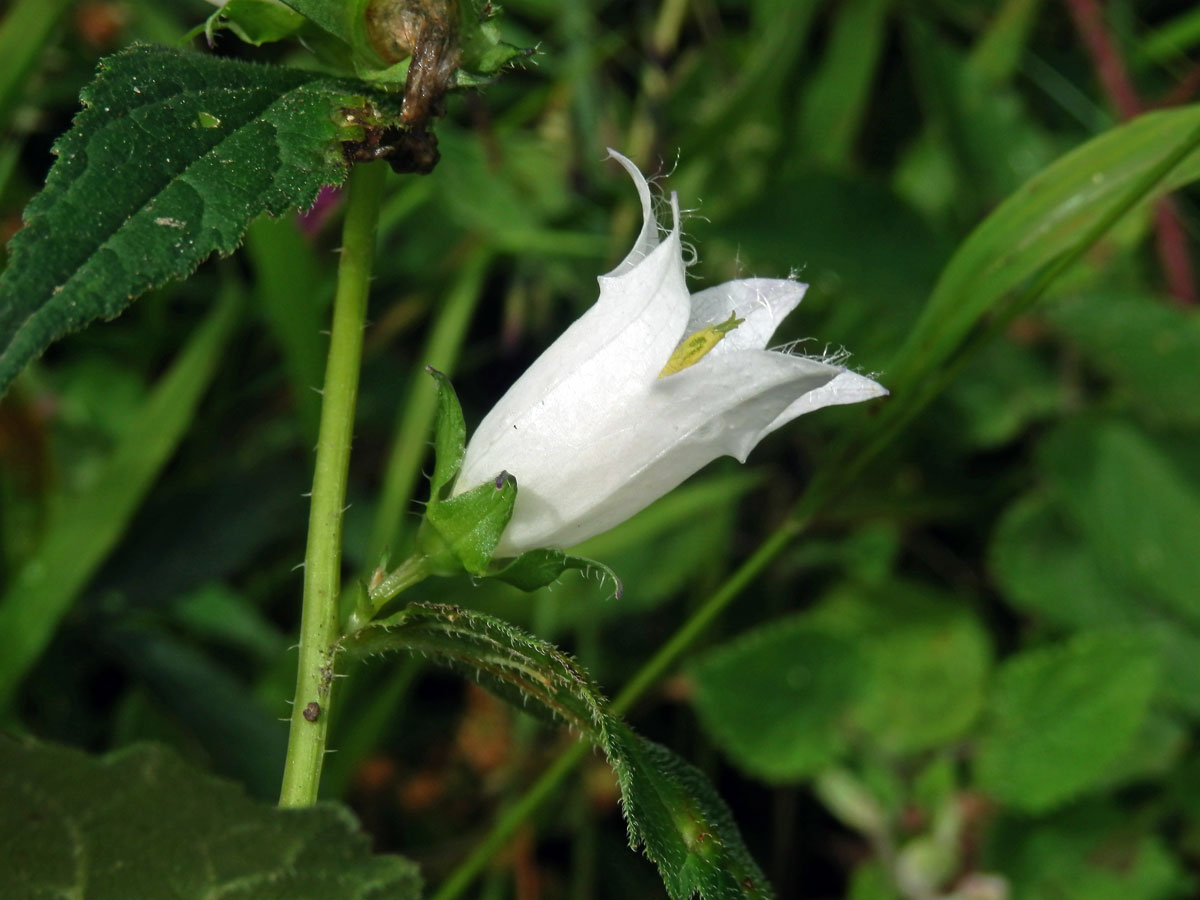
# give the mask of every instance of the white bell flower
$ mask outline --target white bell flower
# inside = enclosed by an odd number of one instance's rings
[[[853,403],[887,394],[882,386],[837,364],[766,348],[779,323],[801,301],[807,285],[790,280],[750,278],[732,281],[691,295],[686,285],[677,196],[671,194],[672,228],[661,240],[647,181],[631,161],[610,149],[609,154],[630,172],[642,200],[644,223],[634,248],[612,272],[599,277],[599,300],[534,362],[485,417],[467,446],[454,494],[465,492],[505,471],[515,476],[518,491],[513,514],[493,557],[512,557],[537,548],[566,548],[620,524],[671,490],[716,457],[729,454],[742,462],[762,438],[799,416],[825,406]]]

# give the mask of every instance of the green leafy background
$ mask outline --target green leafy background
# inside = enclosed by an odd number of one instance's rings
[[[761,567],[684,658],[628,711],[633,756],[664,775],[631,804],[650,811],[681,784],[711,810],[700,770],[724,799],[750,854],[779,897],[873,900],[948,897],[1162,900],[1194,894],[1200,861],[1200,455],[1200,323],[1162,261],[1162,242],[1195,267],[1198,109],[1188,91],[1200,44],[1200,14],[1186,2],[1102,3],[1110,42],[1151,116],[1122,126],[1066,4],[983,0],[702,0],[653,4],[508,0],[500,37],[541,53],[476,93],[454,95],[436,128],[443,160],[430,176],[388,176],[345,523],[348,576],[369,577],[385,552],[399,560],[415,539],[437,395],[425,365],[452,376],[470,429],[529,362],[596,297],[594,277],[623,257],[640,222],[635,192],[603,150],[612,145],[680,193],[698,288],[733,277],[798,275],[812,287],[777,339],[852,350],[851,363],[893,390],[886,402],[814,413],[765,441],[744,469],[722,460],[625,525],[572,551],[612,567],[625,591],[578,571],[529,596],[496,581],[433,578],[405,596],[491,615],[566,650],[611,696],[802,502],[820,512]],[[303,535],[339,219],[335,192],[301,218],[320,185],[341,180],[328,101],[355,93],[313,66],[329,49],[312,27],[304,40],[247,46],[225,31],[191,65],[216,79],[248,60],[297,65],[246,118],[180,104],[174,135],[133,134],[150,188],[177,147],[202,160],[216,138],[204,111],[276,161],[253,171],[257,201],[195,218],[194,246],[135,282],[111,265],[101,307],[80,319],[55,290],[79,259],[64,241],[58,270],[21,274],[21,257],[42,241],[37,219],[8,246],[6,284],[19,287],[0,321],[54,320],[3,373],[16,378],[0,406],[0,687],[4,728],[91,752],[49,751],[78,786],[157,762],[196,784],[218,775],[267,802],[276,795],[294,672]],[[340,679],[323,791],[353,808],[375,849],[416,859],[428,884],[439,885],[570,740],[419,655],[386,654]],[[139,41],[169,46],[213,12],[202,0],[46,3],[1,20],[0,229],[8,239],[54,162],[51,144],[125,80],[96,83],[88,111],[77,100],[103,57]],[[591,756],[465,896],[516,897],[535,878],[544,898],[662,898],[656,867],[631,853],[610,766]],[[1148,201],[1161,178],[1172,187],[1173,232]],[[74,242],[112,224],[66,212]],[[120,318],[63,337],[33,363],[24,359],[67,330],[120,312]],[[156,231],[134,217],[119,261]],[[309,160],[276,192],[288,152]],[[346,852],[370,869],[363,838],[346,838]],[[264,120],[293,137],[258,143]],[[337,834],[353,835],[343,813],[325,813]],[[0,861],[22,851],[2,828]],[[23,814],[6,788],[0,818]],[[297,92],[322,102],[281,112]],[[174,750],[128,749],[149,740]]]

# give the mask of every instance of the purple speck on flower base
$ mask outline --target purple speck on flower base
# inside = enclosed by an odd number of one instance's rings
[[[515,487],[516,481],[515,477],[506,471],[502,470],[496,478],[494,484],[496,490],[502,490],[507,482],[511,482]]]
[[[306,236],[311,238],[316,236],[336,210],[340,203],[342,192],[341,188],[330,186],[324,186],[320,190],[312,206],[306,211],[299,214],[297,220],[301,230]]]

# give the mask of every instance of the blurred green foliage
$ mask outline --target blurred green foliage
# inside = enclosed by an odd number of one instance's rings
[[[659,4],[508,0],[501,37],[541,51],[480,91],[453,95],[437,130],[443,159],[430,176],[388,176],[345,524],[348,575],[368,578],[384,551],[401,560],[415,537],[435,394],[425,364],[452,373],[470,428],[532,359],[596,297],[594,277],[619,259],[638,225],[636,197],[603,151],[615,147],[678,190],[696,248],[695,283],[795,271],[812,288],[780,336],[816,353],[843,345],[894,394],[876,409],[853,407],[806,417],[758,447],[746,471],[724,460],[622,527],[579,548],[622,576],[623,597],[573,574],[533,595],[464,579],[422,583],[410,595],[496,614],[570,650],[613,695],[729,573],[773,535],[812,480],[846,465],[871,434],[891,436],[739,596],[680,669],[630,711],[632,725],[705,769],[731,807],[751,850],[781,897],[1164,899],[1193,893],[1200,859],[1200,766],[1193,751],[1200,714],[1200,323],[1178,281],[1196,265],[1195,152],[1171,176],[1174,229],[1144,202],[1095,243],[1088,237],[1196,127],[1200,112],[1188,106],[1114,132],[1118,117],[1066,4],[1025,0],[667,0]],[[241,253],[149,294],[120,318],[65,339],[25,370],[0,407],[0,574],[6,590],[39,559],[50,628],[28,676],[3,684],[5,728],[104,752],[153,738],[266,798],[275,795],[291,692],[311,453],[338,232],[338,196],[327,193],[309,213],[256,222]],[[405,852],[438,884],[557,752],[557,738],[451,676],[395,660],[352,668],[340,690],[324,789],[354,805],[380,849]],[[89,0],[46,6],[0,83],[0,232],[11,237],[101,56],[137,40],[172,44],[213,11],[201,0]],[[589,761],[555,803],[540,812],[478,887],[476,897],[569,897],[575,900],[663,896],[654,868],[628,853],[611,776]],[[1115,57],[1146,106],[1184,103],[1200,53],[1200,16],[1188,3],[1112,0],[1099,6]],[[300,44],[245,45],[221,31],[215,53],[311,66]],[[939,394],[908,420],[895,411],[925,392]]]

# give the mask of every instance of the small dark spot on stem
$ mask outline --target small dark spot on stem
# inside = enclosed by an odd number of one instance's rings
[[[302,713],[305,720],[311,723],[316,722],[320,715],[321,709],[319,703],[314,701],[308,703],[305,707]]]

